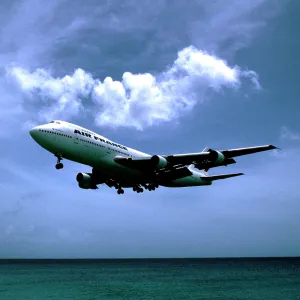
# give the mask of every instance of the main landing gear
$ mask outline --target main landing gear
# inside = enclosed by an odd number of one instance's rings
[[[132,187],[133,191],[139,193],[145,192],[143,191],[145,190],[154,191],[155,189],[159,187],[160,186],[156,183],[151,183],[145,184],[147,183],[143,183],[141,184],[137,184]],[[124,190],[121,185],[117,182],[111,179],[106,182],[105,182],[110,188],[114,187],[117,191],[118,194],[124,194]]]
[[[122,188],[120,184],[115,181],[110,179],[110,181],[109,179],[106,183],[110,188],[114,187],[117,191],[118,194],[124,194],[124,190]]]
[[[61,162],[62,158],[63,159],[61,155],[59,154],[55,154],[55,157],[57,157],[57,162],[56,166],[55,166],[57,170],[62,169],[63,168],[63,164]]]
[[[142,188],[138,185],[133,187],[133,191],[134,191],[138,193],[142,193],[144,191],[143,188]]]
[[[117,191],[118,194],[124,194],[124,190],[121,188],[120,187]]]
[[[159,187],[159,185],[155,183],[149,183],[151,184],[146,184],[142,185],[144,186],[146,190],[153,191],[157,188]]]
[[[158,189],[159,185],[152,183],[153,184],[149,184],[148,183],[147,188],[149,191],[154,191],[157,187]]]
[[[158,184],[154,183],[149,183],[151,184],[142,184],[142,185],[146,190],[153,191],[157,188],[158,188]],[[134,191],[138,193],[141,193],[145,190],[139,185],[137,185],[133,187],[133,191]]]
[[[117,189],[117,193],[120,194],[124,194],[124,190],[122,188],[118,183],[115,183],[114,187]]]
[[[121,184],[115,183],[114,187],[117,189],[117,193],[120,194],[124,194],[124,191],[120,185]]]

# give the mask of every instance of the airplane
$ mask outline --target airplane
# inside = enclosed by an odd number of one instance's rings
[[[59,170],[63,168],[62,160],[66,159],[92,167],[92,171],[88,173],[81,172],[77,174],[76,179],[80,188],[85,189],[98,189],[98,184],[105,184],[109,187],[114,187],[118,194],[124,194],[124,188],[132,188],[134,192],[140,193],[146,190],[153,191],[160,186],[169,187],[180,187],[203,186],[211,185],[213,181],[223,179],[244,175],[244,173],[223,174],[210,176],[207,171],[212,168],[237,163],[232,157],[235,157],[279,148],[272,145],[267,145],[226,150],[215,150],[207,147],[201,152],[196,153],[161,155],[153,155],[147,154],[112,141],[107,138],[80,126],[65,121],[55,120],[45,124],[35,127],[30,130],[31,137],[42,147],[55,155],[57,159],[56,168]]]

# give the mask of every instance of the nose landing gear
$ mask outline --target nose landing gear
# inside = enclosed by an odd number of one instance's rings
[[[57,170],[62,169],[63,168],[63,164],[61,162],[62,158],[63,159],[61,155],[56,153],[55,156],[56,158],[57,156],[57,164],[55,166]]]
[[[57,171],[58,170],[63,168],[63,164],[61,163],[57,163],[55,167],[56,167]]]

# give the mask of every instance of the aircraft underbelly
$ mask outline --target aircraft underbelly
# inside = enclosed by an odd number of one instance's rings
[[[141,182],[145,174],[144,174],[140,171],[128,168],[114,162],[112,157],[107,156],[107,157],[102,158],[99,160],[97,160],[93,166],[100,174],[102,173],[114,180],[118,181],[122,186],[132,186]]]

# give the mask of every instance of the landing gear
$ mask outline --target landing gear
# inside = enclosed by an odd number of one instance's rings
[[[157,187],[158,189],[158,184],[153,183],[149,183],[151,184],[145,185],[145,188],[150,191],[154,191]]]
[[[145,190],[139,186],[134,186],[133,188],[133,192],[134,191],[138,193],[141,193]]]
[[[107,186],[111,187],[110,188],[114,187],[116,189],[118,194],[124,194],[124,191],[119,183],[111,179],[109,180],[106,182],[105,182]]]
[[[136,192],[138,193],[142,193],[144,190],[144,189],[139,187]]]
[[[144,190],[145,188],[145,190],[154,191],[157,187],[158,189],[159,185],[155,183],[148,183],[150,184],[142,183],[144,184],[140,184],[144,187],[144,189],[139,185],[137,185],[133,186],[133,191],[138,193],[142,193]]]
[[[153,191],[157,188],[153,185],[149,185],[148,189],[149,191]]]
[[[124,190],[121,188],[120,187],[117,191],[118,194],[124,194]]]
[[[57,163],[55,167],[56,167],[57,171],[58,170],[63,168],[63,164],[61,163]]]
[[[56,166],[55,166],[57,170],[62,169],[63,168],[63,164],[61,163],[62,157],[60,154],[55,154],[55,157],[57,157],[57,162]]]

